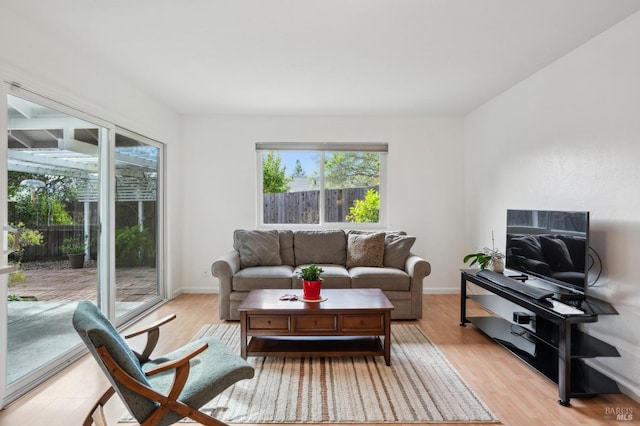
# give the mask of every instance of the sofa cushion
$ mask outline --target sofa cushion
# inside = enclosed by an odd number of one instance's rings
[[[349,233],[347,243],[347,254],[346,267],[349,268],[361,266],[378,267],[383,267],[385,234],[381,232],[376,233],[362,234]]]
[[[411,277],[405,272],[396,268],[360,267],[350,268],[351,284],[351,288],[379,288],[384,291],[396,290],[397,291],[406,291],[410,290],[411,282]]]
[[[296,265],[311,264],[333,264],[345,266],[346,262],[346,240],[344,231],[340,230],[336,230],[314,231],[307,230],[303,231],[294,231],[294,245],[295,261]]]
[[[513,237],[511,241],[512,249],[511,255],[516,256],[521,256],[528,259],[532,259],[541,262],[545,262],[545,260],[539,239],[533,236],[524,236],[520,237]]]
[[[552,276],[552,272],[550,266],[545,262],[532,259],[528,258],[524,258],[522,264],[518,264],[518,268],[519,268],[525,271],[531,271],[531,272],[545,276]]]
[[[384,256],[383,263],[385,267],[391,267],[404,270],[406,259],[409,257],[411,249],[416,240],[416,237],[404,235],[399,233],[386,233],[385,238]]]
[[[280,255],[279,235],[277,230],[236,230],[234,233],[234,241],[233,248],[239,252],[241,268],[256,266],[274,266],[283,264]]]
[[[293,276],[293,266],[281,265],[279,266],[259,266],[242,269],[233,276],[232,283],[232,287],[234,291],[249,291],[255,289],[288,289],[292,288]]]
[[[283,265],[288,265],[295,266],[294,246],[293,231],[289,230],[278,230],[279,237],[280,253],[281,260]]]

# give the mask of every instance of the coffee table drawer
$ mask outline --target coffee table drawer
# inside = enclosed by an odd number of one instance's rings
[[[337,317],[334,315],[301,315],[299,316],[294,316],[294,330],[299,331],[337,331]]]
[[[384,331],[384,315],[344,315],[342,318],[342,331],[359,331],[380,332]]]
[[[277,315],[273,316],[261,315],[250,315],[247,320],[248,322],[248,331],[275,330],[290,330],[290,316],[286,315]]]

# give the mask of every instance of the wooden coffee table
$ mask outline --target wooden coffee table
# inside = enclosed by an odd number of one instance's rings
[[[386,365],[390,365],[390,317],[393,306],[380,289],[330,289],[322,290],[321,297],[327,299],[321,302],[309,302],[280,300],[280,296],[287,294],[296,294],[302,297],[302,290],[265,289],[251,291],[238,308],[241,314],[241,356],[245,359],[249,356],[281,356],[285,357],[314,356],[384,356]]]

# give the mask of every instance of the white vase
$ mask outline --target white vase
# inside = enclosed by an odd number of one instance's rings
[[[492,259],[491,264],[491,268],[494,272],[503,273],[504,271],[504,260],[502,259]]]

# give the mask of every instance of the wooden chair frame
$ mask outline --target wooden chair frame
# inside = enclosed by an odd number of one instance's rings
[[[167,395],[161,394],[135,379],[119,366],[105,347],[101,346],[96,349],[106,367],[116,379],[129,389],[159,404],[158,408],[146,419],[139,424],[143,426],[151,426],[157,424],[170,410],[175,412],[207,426],[226,426],[227,424],[183,403],[177,399],[185,385],[189,375],[190,365],[189,361],[207,348],[209,344],[203,343],[187,354],[178,359],[160,364],[145,373],[147,377],[170,370],[176,370],[172,386]],[[147,338],[145,347],[141,354],[134,352],[139,359],[141,363],[147,362],[159,339],[159,331],[161,326],[176,318],[175,313],[145,327],[140,330],[124,335],[126,339],[147,333]],[[114,394],[116,390],[111,386],[100,398],[93,407],[85,419],[83,426],[90,426],[94,424],[101,426],[107,424],[103,412],[103,407]]]

